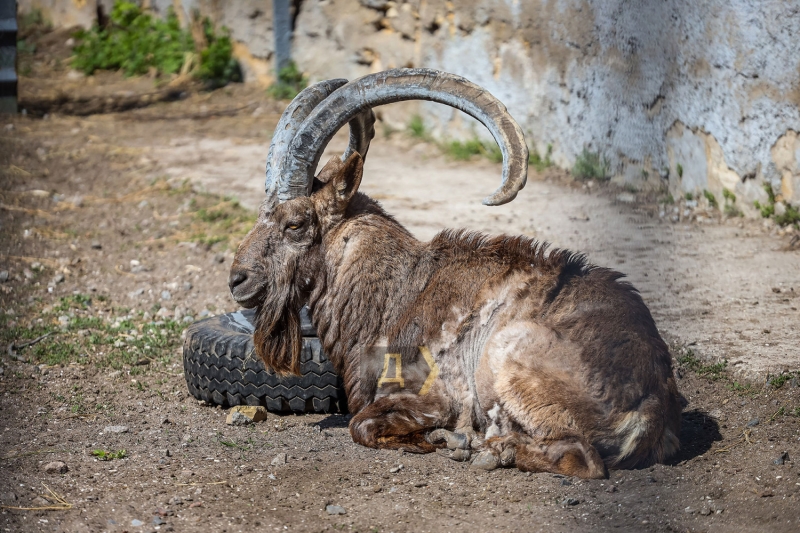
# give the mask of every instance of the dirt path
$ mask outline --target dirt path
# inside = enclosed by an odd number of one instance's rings
[[[609,480],[584,482],[545,474],[527,475],[511,469],[482,473],[436,455],[418,456],[362,448],[351,441],[345,415],[270,415],[268,421],[249,427],[227,427],[224,412],[189,397],[181,371],[181,333],[187,323],[203,315],[235,309],[225,286],[233,246],[253,222],[252,213],[218,196],[198,193],[195,187],[237,197],[249,208],[262,199],[263,157],[281,106],[254,91],[236,87],[154,107],[115,115],[0,120],[0,271],[8,271],[8,280],[0,283],[0,471],[0,527],[3,531],[98,532],[381,531],[797,531],[800,527],[800,388],[791,374],[765,386],[765,373],[798,368],[798,252],[779,251],[788,241],[762,229],[760,221],[722,224],[676,224],[659,219],[657,206],[607,190],[584,189],[553,174],[532,180],[516,201],[498,210],[481,206],[479,201],[496,187],[500,168],[483,162],[456,163],[443,158],[436,148],[401,136],[377,140],[370,152],[364,187],[422,239],[447,226],[532,235],[589,254],[591,261],[623,270],[643,293],[664,335],[673,342],[680,389],[690,402],[683,416],[680,455],[669,464],[642,470],[612,472]],[[7,350],[46,333],[51,335],[30,347]],[[740,383],[739,370],[757,379],[755,386]],[[327,514],[328,504],[342,506],[346,515]],[[213,110],[241,109],[232,116],[213,116]],[[728,369],[708,364],[723,357],[729,360]],[[49,489],[72,507],[63,511]],[[104,461],[100,451],[125,456]]]

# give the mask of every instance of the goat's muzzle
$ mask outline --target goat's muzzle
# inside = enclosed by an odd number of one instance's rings
[[[261,284],[255,283],[247,270],[234,267],[231,270],[228,282],[231,293],[234,299],[244,308],[252,308],[258,305],[262,288]]]

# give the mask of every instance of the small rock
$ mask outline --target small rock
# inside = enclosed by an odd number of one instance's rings
[[[565,506],[575,506],[579,504],[580,500],[573,498],[569,497],[562,501],[562,505]]]
[[[758,418],[753,418],[745,425],[749,428],[757,426],[760,422],[760,419]]]
[[[187,315],[183,317],[182,320],[184,323],[190,323],[194,322],[194,317],[190,315]]]
[[[59,273],[54,276],[52,280],[53,284],[58,284],[64,282],[65,278],[64,274],[60,273]]]
[[[68,471],[68,467],[64,462],[58,461],[54,461],[48,463],[44,465],[43,469],[45,473],[50,474],[64,474]]]
[[[226,423],[229,425],[245,425],[262,421],[267,419],[267,410],[262,406],[239,405],[231,408],[226,419]]]
[[[636,199],[636,198],[633,194],[625,192],[618,195],[617,194],[617,199],[619,202],[626,203],[633,203]]]
[[[693,514],[697,511],[696,510],[690,507],[686,507],[684,510],[685,513],[689,514]]]
[[[193,287],[192,283],[187,281],[183,283],[183,290],[186,291],[190,291]]]
[[[97,250],[103,249],[102,248],[102,244],[101,242],[97,240],[93,240],[92,242],[91,240],[91,248]]]
[[[9,273],[7,270],[3,270],[1,271],[0,272],[0,282],[6,282],[9,278]]]
[[[709,416],[717,420],[724,421],[726,417],[720,409],[715,409],[709,412]]]
[[[166,523],[161,517],[157,516],[155,516],[152,521],[153,525],[158,526],[163,525]]]
[[[144,290],[143,288],[139,288],[139,289],[132,291],[128,293],[128,297],[131,299],[135,299],[144,294]]]
[[[572,485],[572,482],[570,480],[566,479],[562,479],[561,481],[561,485],[564,486],[568,486]]]
[[[612,493],[618,492],[616,491],[618,490],[617,487],[615,485],[611,485],[605,489],[605,492]]]
[[[134,527],[140,527],[145,523],[140,520],[136,519],[132,519],[131,522],[131,526]]]
[[[773,460],[773,464],[778,465],[783,465],[788,459],[789,461],[789,456],[788,452],[784,451],[785,452],[782,452],[780,456]]]
[[[64,327],[68,326],[70,318],[66,315],[62,315],[58,317],[59,324],[63,327]]]
[[[161,299],[164,300],[171,300],[171,295],[170,291],[166,290],[165,290],[161,292]]]
[[[206,318],[213,315],[212,314],[208,309],[204,309],[199,313],[199,317],[202,318]]]
[[[346,514],[346,510],[342,507],[337,505],[327,505],[326,508],[326,512],[331,515],[342,515]]]
[[[23,268],[23,274],[26,279],[30,280],[34,278],[34,273],[30,270],[27,268]]]
[[[397,466],[390,468],[389,472],[392,473],[397,473],[405,467],[401,464],[397,465]]]
[[[7,493],[0,494],[0,501],[8,503],[13,502],[17,500],[17,497],[15,493],[11,492],[5,492]]]
[[[270,464],[273,466],[276,466],[283,465],[287,463],[287,454],[285,453],[278,453],[272,460]]]
[[[149,204],[150,203],[146,200],[142,200],[138,205],[138,208],[142,209],[143,208],[147,207]]]
[[[107,433],[115,433],[119,434],[126,433],[130,430],[128,426],[119,425],[115,425],[113,426],[107,426],[104,428],[104,432]]]
[[[763,498],[769,497],[773,497],[774,495],[774,493],[772,489],[765,489],[761,491],[760,496]]]
[[[219,253],[216,253],[213,259],[214,262],[219,263],[224,263],[225,261],[225,257],[223,254]]]
[[[711,514],[711,510],[707,507],[703,506],[705,507],[702,507],[699,513],[703,516],[707,516]]]
[[[66,77],[68,80],[73,81],[81,80],[85,77],[83,73],[79,71],[74,69],[70,69],[67,74]],[[72,41],[74,44],[74,39],[70,38],[67,42]]]

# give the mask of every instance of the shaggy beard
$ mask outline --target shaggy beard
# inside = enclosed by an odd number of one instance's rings
[[[254,337],[255,351],[265,364],[266,369],[281,375],[300,375],[300,360],[302,345],[302,339],[299,310],[303,306],[296,291],[290,286],[286,286],[278,296],[273,294],[260,305],[256,315]]]

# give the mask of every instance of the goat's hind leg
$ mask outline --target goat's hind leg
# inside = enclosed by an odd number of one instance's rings
[[[483,450],[475,459],[473,466],[489,470],[501,466],[516,466],[520,471],[539,472],[547,472],[590,479],[602,479],[607,477],[606,467],[598,451],[588,442],[578,435],[571,434],[551,435],[547,437],[534,437],[520,433],[512,433],[505,436],[489,438],[484,444]]]
[[[427,395],[425,399],[415,396],[400,395],[381,397],[354,416],[350,423],[350,433],[355,442],[368,447],[387,449],[402,449],[415,453],[431,453],[441,446],[429,441],[426,436],[430,430],[446,425],[448,420],[443,419],[443,408],[435,399]]]

